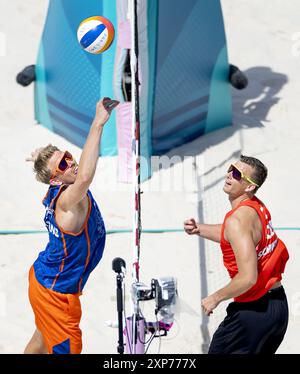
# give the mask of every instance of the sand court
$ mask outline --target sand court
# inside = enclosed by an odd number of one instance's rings
[[[271,210],[273,226],[283,229],[276,233],[286,243],[290,256],[282,282],[287,293],[290,310],[289,328],[277,353],[299,353],[300,319],[300,283],[298,266],[299,260],[300,230],[290,230],[300,227],[298,208],[300,201],[298,188],[300,176],[297,171],[300,160],[299,144],[300,134],[298,119],[300,114],[298,100],[300,95],[299,78],[300,49],[298,43],[300,7],[297,0],[273,0],[272,5],[259,1],[234,0],[222,3],[230,62],[242,68],[249,78],[249,87],[243,91],[232,89],[233,111],[233,125],[209,134],[170,152],[180,156],[182,161],[175,165],[180,179],[180,168],[187,169],[196,160],[199,167],[196,172],[201,181],[202,194],[200,200],[197,182],[190,189],[172,178],[170,186],[163,190],[154,187],[163,181],[169,171],[163,169],[153,175],[152,179],[142,185],[142,220],[144,229],[182,229],[184,219],[191,217],[202,218],[208,223],[220,222],[230,207],[222,190],[226,168],[239,152],[260,158],[269,168],[269,178],[258,195]],[[69,151],[79,160],[81,149],[35,123],[33,102],[34,86],[22,87],[15,82],[16,74],[26,66],[35,63],[48,3],[44,1],[0,0],[0,143],[1,147],[0,166],[0,231],[21,230],[45,230],[43,221],[44,209],[42,201],[48,187],[35,181],[31,165],[24,160],[35,148],[51,143]],[[209,292],[229,281],[222,269],[222,259],[217,245],[199,242],[196,237],[189,237],[182,232],[167,232],[159,234],[142,234],[141,280],[148,285],[153,277],[174,275],[178,280],[179,304],[174,328],[160,346],[160,353],[202,353],[203,335],[201,331],[201,250],[206,255]],[[47,242],[47,233],[0,236],[0,353],[22,353],[34,330],[34,319],[27,294],[29,268]],[[115,287],[115,275],[111,267],[114,257],[123,257],[128,265],[126,280],[126,313],[130,313],[130,300],[132,237],[131,233],[108,234],[106,247],[102,261],[92,274],[81,298],[82,308],[83,353],[116,353],[118,330],[107,325],[107,321],[117,321]],[[90,188],[101,209],[108,230],[132,228],[132,187],[117,182],[117,157],[106,157],[99,160],[95,178]],[[225,301],[208,320],[208,329],[211,334],[223,318],[226,305]],[[143,312],[153,320],[153,303],[143,305]],[[159,341],[154,341],[148,353],[158,353]],[[15,22],[9,21],[13,13]]]

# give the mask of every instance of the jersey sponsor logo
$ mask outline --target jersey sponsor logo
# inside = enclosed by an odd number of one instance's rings
[[[266,233],[267,240],[271,239],[275,234],[275,232],[273,228],[272,223],[273,222],[269,221],[266,227],[267,227],[267,235]]]
[[[54,210],[52,209],[48,206],[46,207],[45,216],[45,220],[48,220],[52,218],[54,214]]]
[[[50,233],[54,235],[55,237],[59,238],[59,232],[58,228],[53,225],[50,221],[46,221],[46,226],[49,232]]]
[[[266,255],[272,252],[275,248],[278,242],[278,239],[277,239],[272,243],[270,244],[260,251],[259,251],[257,255],[257,259],[259,260]]]

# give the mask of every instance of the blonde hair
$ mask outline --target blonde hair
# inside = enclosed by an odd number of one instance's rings
[[[51,171],[48,167],[48,162],[49,160],[56,151],[60,151],[57,147],[52,145],[53,144],[48,144],[46,147],[42,148],[34,162],[34,171],[36,174],[36,179],[41,182],[46,184],[50,184],[51,176]]]

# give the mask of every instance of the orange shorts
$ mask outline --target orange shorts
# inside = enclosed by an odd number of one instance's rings
[[[35,317],[36,326],[43,336],[49,354],[66,354],[70,353],[77,354],[81,353],[82,347],[81,331],[79,327],[81,316],[81,306],[79,298],[80,294],[64,294],[46,288],[39,283],[36,279],[33,266],[32,266],[29,273],[29,298]]]

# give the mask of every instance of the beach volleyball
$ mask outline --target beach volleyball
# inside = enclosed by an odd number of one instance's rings
[[[106,18],[102,16],[92,16],[82,21],[79,26],[77,32],[77,38],[80,45],[85,51],[94,54],[99,54],[103,52],[108,49],[113,41],[115,33],[113,24]]]

